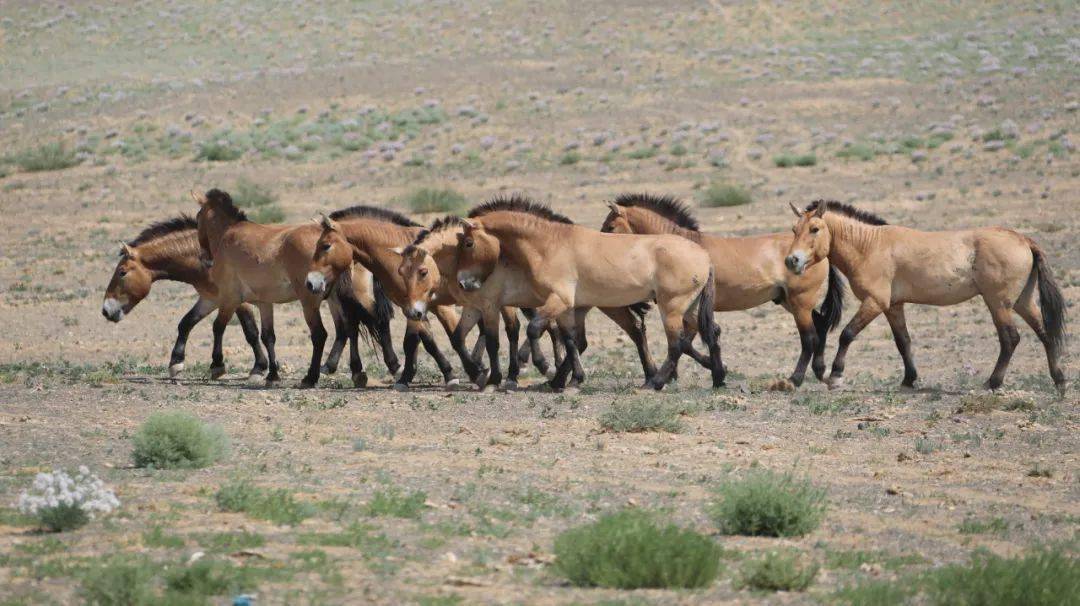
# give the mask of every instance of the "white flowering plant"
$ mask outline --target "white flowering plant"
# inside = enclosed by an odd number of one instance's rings
[[[17,505],[20,512],[36,516],[42,527],[54,532],[58,532],[74,529],[82,526],[99,514],[108,514],[119,507],[120,503],[114,492],[85,466],[80,466],[74,478],[63,470],[37,474],[31,487],[20,495]]]

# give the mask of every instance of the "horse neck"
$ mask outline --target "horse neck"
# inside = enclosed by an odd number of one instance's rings
[[[196,233],[192,231],[174,235],[169,235],[136,247],[136,253],[140,263],[150,271],[153,281],[162,280],[171,280],[191,284],[195,284],[206,279],[206,272],[199,258],[200,249]]]
[[[878,244],[878,237],[880,230],[875,227],[845,216],[834,213],[826,213],[825,220],[830,232],[831,242],[828,257],[829,262],[846,275],[851,276],[859,272],[865,258]]]
[[[700,241],[701,233],[680,226],[673,221],[654,212],[630,207],[625,210],[633,232],[639,234],[671,234],[678,235],[696,242]]]
[[[406,227],[387,222],[361,219],[357,220],[339,222],[344,236],[354,247],[358,253],[362,264],[375,274],[386,287],[390,283],[397,284],[400,280],[393,261],[400,258],[389,250],[393,248],[406,246],[413,241],[422,228]]]
[[[462,231],[459,227],[434,233],[428,236],[418,247],[432,256],[444,280],[456,273],[457,259],[457,237]]]
[[[498,216],[503,213],[494,213],[482,219],[484,229],[500,240],[500,257],[508,257],[518,264],[526,264],[546,248],[542,240],[547,239],[560,239],[565,242],[565,238],[572,225],[532,217],[527,215],[522,216],[518,213],[505,213],[506,216]]]
[[[204,226],[206,237],[206,241],[210,248],[210,254],[214,257],[218,256],[218,250],[221,240],[228,229],[234,225],[240,222],[238,219],[227,216],[224,212],[218,211],[212,220],[207,221]]]

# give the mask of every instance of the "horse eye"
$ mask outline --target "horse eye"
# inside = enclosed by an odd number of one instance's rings
[[[425,268],[421,268],[418,272],[419,276],[422,278],[427,277],[429,271]]]
[[[815,234],[818,233],[819,229],[818,227],[813,227],[809,230],[811,234]]]
[[[127,274],[128,272],[124,269],[120,269],[118,273],[118,274],[120,278],[124,278]]]
[[[323,252],[327,252],[328,251],[332,248],[332,244],[330,243],[323,243],[320,248]]]
[[[473,240],[471,239],[467,239],[465,242],[465,246],[468,248],[472,248],[474,244]]]

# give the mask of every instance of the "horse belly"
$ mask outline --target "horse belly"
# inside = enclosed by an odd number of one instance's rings
[[[916,283],[905,280],[899,280],[893,283],[892,302],[896,303],[903,302],[941,306],[958,304],[967,300],[978,294],[978,289],[970,272],[954,271],[937,271]]]

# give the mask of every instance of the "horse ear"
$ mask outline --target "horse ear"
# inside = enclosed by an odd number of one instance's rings
[[[462,224],[466,232],[467,231],[471,231],[477,229],[477,224],[474,222],[467,219],[462,219]]]
[[[324,214],[321,213],[320,224],[324,230],[331,231],[338,231],[338,224],[334,221]]]
[[[121,249],[121,256],[131,259],[135,258],[135,253],[133,249],[124,241],[120,241]]]
[[[395,247],[391,248],[386,249],[394,254],[399,256],[403,256],[404,251],[404,247]]]
[[[795,216],[800,218],[802,217],[802,213],[793,203],[789,202],[789,206],[792,211],[795,215]]]
[[[621,216],[625,213],[624,209],[618,205],[614,202],[609,201],[607,204],[610,210],[614,213]]]
[[[823,216],[826,210],[826,204],[823,202],[819,202],[815,211],[814,216],[819,218]]]
[[[205,194],[194,192],[196,191],[192,190],[190,192],[191,197],[201,206],[203,206],[209,201]]]

